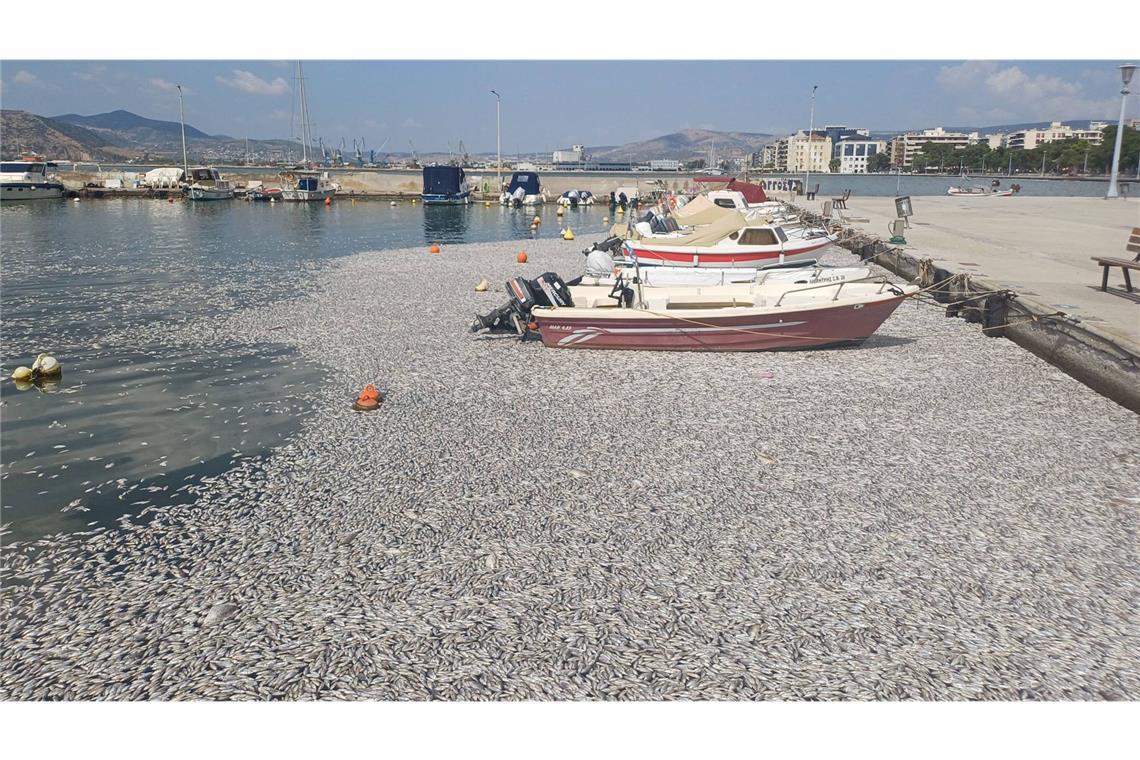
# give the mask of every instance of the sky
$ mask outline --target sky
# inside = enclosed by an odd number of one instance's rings
[[[1118,61],[520,61],[313,61],[304,62],[307,94],[316,136],[330,146],[362,138],[369,148],[406,153],[411,139],[419,152],[444,151],[462,140],[470,153],[495,151],[495,89],[502,94],[502,147],[504,154],[544,151],[579,144],[598,147],[649,139],[688,127],[784,135],[809,126],[812,85],[817,85],[813,123],[898,131],[936,126],[978,126],[1044,120],[1117,119],[1120,103]],[[177,83],[184,85],[186,122],[208,133],[253,138],[288,138],[294,105],[295,61],[58,61],[6,60],[0,63],[0,105],[49,117],[71,112],[86,115],[122,109],[150,118],[178,121]],[[1128,112],[1136,117],[1136,95],[1131,96]]]

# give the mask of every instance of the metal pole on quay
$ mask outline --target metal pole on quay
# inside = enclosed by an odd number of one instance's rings
[[[810,179],[811,154],[814,126],[814,107],[815,95],[818,85],[813,85],[811,97],[811,108],[809,122],[809,129],[807,137],[807,157],[805,167],[805,178],[803,190],[806,196]]]
[[[1123,84],[1121,91],[1121,108],[1116,133],[1109,186],[1105,198],[1119,198],[1118,183],[1119,164],[1122,146],[1122,138],[1127,97],[1129,93],[1128,87],[1137,65],[1129,64],[1118,66]]]
[[[496,99],[496,132],[497,154],[496,174],[497,178],[497,194],[503,191],[501,177],[501,95],[496,91],[491,89],[491,93],[495,95]]]

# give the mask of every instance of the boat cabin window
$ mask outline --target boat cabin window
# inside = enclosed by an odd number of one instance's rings
[[[779,242],[784,243],[788,242],[788,237],[782,227],[775,227],[775,232]]]
[[[206,181],[215,180],[220,176],[216,170],[208,169],[192,169],[191,172],[192,179],[195,181]]]
[[[744,230],[739,240],[740,245],[775,245],[778,241],[772,229],[766,228],[750,228]]]
[[[39,163],[17,162],[3,162],[0,166],[0,172],[9,173],[44,173],[45,169],[45,164]]]
[[[311,177],[299,178],[297,185],[298,189],[306,191],[314,191],[318,190],[318,183],[316,178]]]
[[[732,199],[724,198],[718,198],[714,200],[714,204],[720,207],[727,208],[736,208],[735,204]]]

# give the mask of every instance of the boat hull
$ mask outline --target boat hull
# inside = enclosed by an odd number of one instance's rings
[[[293,189],[283,189],[281,195],[280,200],[288,202],[320,202],[333,197],[335,193],[335,189],[330,188],[316,191]]]
[[[472,202],[470,190],[465,192],[453,195],[433,194],[421,193],[421,200],[426,205],[465,205]]]
[[[887,294],[882,298],[860,302],[792,309],[727,308],[712,316],[682,315],[633,309],[536,308],[532,313],[544,343],[548,347],[563,348],[679,351],[762,351],[816,349],[858,345],[872,335],[907,296]]]
[[[0,200],[5,202],[29,200],[45,200],[62,198],[64,189],[62,183],[41,183],[6,183],[0,186]]]
[[[815,260],[835,242],[831,237],[812,240],[794,240],[784,245],[783,251],[777,246],[734,246],[732,250],[725,248],[691,248],[656,246],[646,240],[628,241],[624,260],[631,264],[635,256],[638,263],[643,266],[707,267],[720,268],[750,268],[763,267],[780,261],[789,262]]]
[[[187,191],[187,196],[190,200],[199,201],[230,200],[235,197],[233,189],[225,189],[221,190],[208,188],[200,188],[190,187]]]

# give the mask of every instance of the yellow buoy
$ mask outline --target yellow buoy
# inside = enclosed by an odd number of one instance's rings
[[[620,208],[619,206],[616,210],[616,215],[623,215],[624,213],[624,209]]]
[[[563,216],[564,214],[564,208],[561,206],[559,206],[556,211],[556,215],[559,216]]]
[[[574,234],[571,228],[567,227],[563,232],[562,236],[564,240],[574,240],[575,238]]]
[[[13,372],[11,376],[12,380],[18,382],[27,382],[31,380],[33,374],[32,369],[25,366],[18,366]]]
[[[491,206],[491,202],[489,201],[485,201],[484,204],[484,206],[488,208]]]
[[[62,368],[60,364],[54,357],[41,353],[34,362],[31,369],[32,373],[44,377],[53,377],[61,374]]]
[[[602,221],[603,225],[604,224],[608,223],[609,219],[608,216],[603,216]]]

